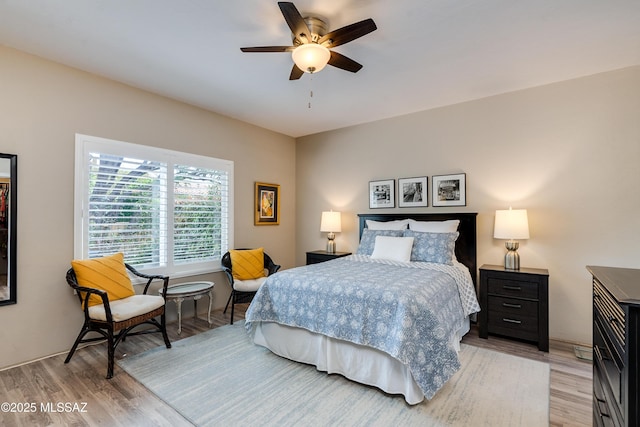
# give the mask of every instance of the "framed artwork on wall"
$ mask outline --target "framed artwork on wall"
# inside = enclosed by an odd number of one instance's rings
[[[432,206],[436,207],[441,206],[466,206],[466,174],[463,173],[459,174],[432,176]]]
[[[279,196],[280,186],[276,184],[272,184],[257,182],[255,184],[254,225],[279,225],[279,220],[280,198]]]
[[[390,180],[370,181],[369,184],[369,208],[373,209],[376,208],[395,208],[395,179],[388,179]]]
[[[424,207],[428,206],[428,192],[427,187],[428,178],[426,177],[402,178],[398,179],[398,207]]]

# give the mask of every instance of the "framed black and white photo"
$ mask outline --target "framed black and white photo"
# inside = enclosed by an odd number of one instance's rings
[[[466,206],[466,174],[463,173],[459,174],[432,176],[432,206],[436,207],[441,206]]]
[[[398,203],[398,207],[424,207],[428,206],[428,198],[427,196],[428,192],[427,177],[415,177],[413,178],[402,178],[398,179],[398,194],[399,192]]]
[[[373,181],[369,181],[369,208],[395,208],[395,182],[394,178],[389,180]]]

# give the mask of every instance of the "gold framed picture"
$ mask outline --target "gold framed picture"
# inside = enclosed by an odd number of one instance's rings
[[[280,190],[280,186],[276,184],[272,184],[257,182],[255,184],[255,194],[254,225],[279,225],[279,221],[280,199],[279,194]]]

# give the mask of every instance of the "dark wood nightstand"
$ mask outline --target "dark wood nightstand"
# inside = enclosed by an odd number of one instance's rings
[[[306,265],[319,263],[350,255],[351,255],[351,252],[342,252],[328,253],[323,250],[314,251],[306,252]]]
[[[501,335],[537,343],[539,350],[547,352],[549,348],[548,327],[548,270],[544,269],[522,268],[518,270],[506,270],[503,266],[491,265],[483,265],[480,269],[480,286],[479,290],[481,310],[479,314],[479,336],[486,339],[489,334]]]

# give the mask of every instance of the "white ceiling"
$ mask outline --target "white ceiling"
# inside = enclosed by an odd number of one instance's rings
[[[525,88],[640,64],[640,0],[294,0],[302,15],[313,13],[328,18],[330,31],[370,17],[376,22],[379,30],[334,49],[364,65],[363,69],[354,74],[329,66],[313,76],[306,74],[298,81],[287,80],[293,63],[289,53],[242,53],[239,47],[290,44],[291,34],[274,0],[0,0],[0,44],[11,47],[295,137],[306,135]]]

